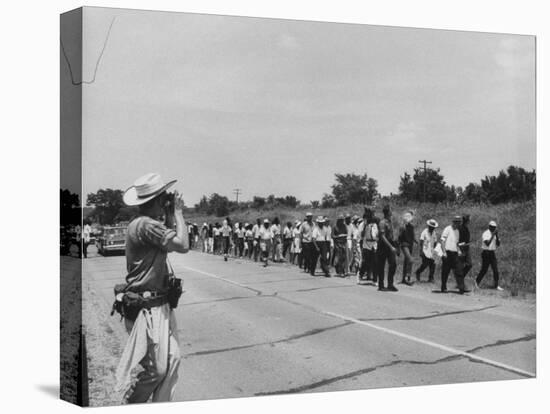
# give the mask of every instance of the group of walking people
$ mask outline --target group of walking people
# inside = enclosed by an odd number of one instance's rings
[[[265,267],[270,262],[288,262],[296,265],[314,277],[318,266],[325,277],[330,277],[332,267],[335,275],[340,277],[355,276],[359,284],[371,282],[381,291],[398,291],[394,281],[398,260],[402,253],[403,261],[401,283],[408,285],[421,281],[422,275],[427,271],[427,281],[433,284],[436,265],[436,261],[441,260],[441,292],[448,292],[447,283],[452,270],[459,293],[469,292],[464,280],[473,267],[470,249],[472,242],[469,227],[470,215],[453,216],[451,224],[444,228],[440,236],[437,230],[439,226],[434,218],[429,219],[417,240],[413,211],[404,212],[399,228],[394,228],[392,211],[388,204],[382,208],[383,218],[378,218],[372,208],[365,208],[363,216],[339,214],[333,225],[328,217],[318,216],[315,220],[310,212],[306,214],[303,223],[298,220],[282,224],[277,216],[273,220],[257,218],[256,223],[232,223],[228,216],[222,223],[204,224],[196,236],[197,247],[206,253],[223,255],[225,262],[229,257],[244,258],[262,262]],[[496,222],[491,220],[481,238],[481,268],[473,283],[476,289],[490,267],[493,273],[493,288],[500,290],[498,266],[495,252],[500,245]],[[413,273],[413,249],[417,244],[421,263]]]

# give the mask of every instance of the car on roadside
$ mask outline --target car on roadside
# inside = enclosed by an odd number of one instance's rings
[[[127,225],[103,226],[96,238],[96,246],[99,254],[104,256],[117,253],[120,254],[125,252],[126,241]]]

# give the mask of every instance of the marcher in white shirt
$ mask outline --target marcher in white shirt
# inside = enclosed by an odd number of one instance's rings
[[[427,268],[429,268],[429,275],[428,282],[433,283],[434,280],[435,266],[434,250],[438,242],[437,233],[435,229],[438,227],[437,221],[433,219],[429,219],[426,223],[428,227],[423,230],[420,237],[420,256],[422,260],[422,264],[415,272],[417,281],[420,281],[422,272]]]
[[[318,259],[320,258],[320,265],[325,277],[330,277],[330,274],[328,266],[328,257],[329,235],[329,231],[325,224],[326,220],[323,216],[319,216],[316,221],[317,225],[313,230],[312,239],[314,251],[313,259],[311,265],[311,274],[314,275],[316,264]]]
[[[300,229],[301,223],[300,221],[296,220],[292,231],[293,241],[291,248],[291,254],[290,261],[293,265],[296,258],[297,259],[297,263],[300,269],[302,268],[303,257],[302,253]]]
[[[441,277],[441,293],[447,293],[447,282],[450,271],[452,270],[456,280],[459,291],[462,294],[466,292],[463,278],[458,269],[457,265],[459,246],[458,248],[459,238],[459,228],[462,222],[462,216],[457,215],[453,219],[452,225],[446,227],[442,233],[441,240],[443,255],[442,260],[443,258]]]
[[[262,261],[264,261],[264,267],[267,267],[268,263],[269,255],[271,248],[274,235],[270,226],[270,222],[268,219],[264,219],[263,226],[259,228],[260,248],[262,256]]]
[[[271,230],[273,234],[273,243],[271,252],[272,254],[272,262],[282,262],[282,235],[280,222],[278,217],[273,218],[273,223],[271,227]]]
[[[489,266],[492,268],[494,283],[492,288],[499,290],[503,290],[499,285],[499,274],[495,252],[500,245],[501,244],[497,229],[497,225],[495,221],[491,221],[487,230],[482,234],[482,267],[476,279],[476,285],[479,285],[487,272]]]
[[[361,249],[360,242],[361,236],[359,226],[361,222],[359,216],[355,215],[352,217],[351,230],[351,239],[352,243],[351,252],[351,257],[350,272],[355,276],[359,277],[359,273],[361,265]]]

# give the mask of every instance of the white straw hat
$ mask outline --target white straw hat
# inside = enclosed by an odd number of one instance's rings
[[[178,181],[177,180],[173,180],[165,184],[160,175],[156,173],[149,173],[135,180],[133,187],[132,186],[125,191],[123,198],[124,203],[129,206],[135,206],[143,204],[151,200],[165,191]]]

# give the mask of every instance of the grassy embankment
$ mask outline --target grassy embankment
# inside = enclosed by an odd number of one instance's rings
[[[497,220],[502,245],[497,253],[499,264],[501,284],[513,296],[525,293],[534,293],[536,289],[536,211],[535,202],[490,206],[453,206],[425,204],[410,204],[406,206],[394,206],[394,224],[397,228],[403,213],[409,209],[415,212],[416,234],[418,238],[428,218],[435,218],[439,224],[439,235],[455,214],[471,214],[470,229],[473,241],[472,252],[473,269],[468,276],[475,276],[481,267],[481,235],[490,220]],[[310,211],[315,215],[326,215],[333,221],[339,213],[363,214],[363,207],[359,205],[326,209],[310,209],[299,207],[295,209],[279,208],[268,210],[241,210],[233,212],[230,216],[234,222],[246,222],[253,223],[258,218],[279,218],[283,224],[288,221],[303,220],[306,211]],[[200,224],[204,222],[221,222],[223,218],[198,214],[190,214],[186,220]],[[492,282],[492,273],[490,269],[482,284],[486,286]],[[415,247],[415,270],[420,261],[417,247]],[[396,272],[396,279],[400,280],[401,262]],[[440,263],[436,270],[436,280],[440,278]],[[383,217],[379,207],[376,212],[378,217]]]

